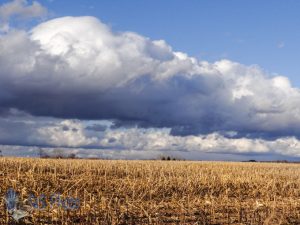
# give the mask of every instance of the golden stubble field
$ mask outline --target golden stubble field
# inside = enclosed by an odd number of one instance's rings
[[[42,159],[0,158],[1,203],[0,224],[7,224],[202,224],[296,224],[300,224],[300,164],[250,163],[214,162],[164,161],[134,161]],[[7,194],[9,189],[16,191],[18,198],[15,208],[27,215],[17,222],[13,217],[13,210],[8,211]]]

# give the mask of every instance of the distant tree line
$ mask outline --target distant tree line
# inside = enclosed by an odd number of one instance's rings
[[[47,158],[64,159],[73,159],[77,158],[76,154],[74,153],[69,153],[62,149],[57,149],[51,150],[39,149],[39,157],[42,158]]]
[[[159,160],[168,161],[184,161],[185,159],[177,157],[166,155],[168,156],[163,155],[159,157]]]

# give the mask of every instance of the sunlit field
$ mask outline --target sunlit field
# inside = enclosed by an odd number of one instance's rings
[[[0,216],[1,224],[202,224],[300,224],[300,164],[251,163],[164,161],[132,161],[44,159],[0,158],[1,174],[1,207]],[[7,196],[8,191],[13,189],[18,197],[15,209],[9,211]],[[18,218],[20,211],[22,215]]]

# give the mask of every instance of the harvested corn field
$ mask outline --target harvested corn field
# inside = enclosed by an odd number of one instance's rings
[[[42,159],[0,158],[1,205],[0,220],[2,224],[202,224],[300,224],[300,165],[296,164],[214,162],[162,161],[134,161]],[[9,194],[14,191],[15,207],[9,204]]]

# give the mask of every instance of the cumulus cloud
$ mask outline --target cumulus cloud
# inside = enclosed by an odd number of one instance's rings
[[[69,120],[65,120],[57,124],[53,124],[49,126],[40,127],[37,131],[37,132],[39,136],[43,141],[43,143],[47,143],[52,146],[65,146],[69,147],[86,146],[97,142],[97,137],[92,137],[90,138],[84,135],[84,125],[79,122]]]
[[[212,63],[200,61],[181,52],[175,52],[164,40],[153,40],[132,32],[115,32],[95,17],[64,17],[47,21],[38,25],[29,31],[12,30],[0,36],[0,112],[1,116],[0,142],[7,145],[16,142],[26,145],[40,145],[62,147],[116,149],[126,151],[158,151],[173,150],[179,152],[193,152],[272,153],[299,156],[300,116],[300,93],[298,88],[293,87],[286,76],[271,76],[258,66],[254,65],[248,66],[227,60],[222,60]],[[17,115],[12,115],[11,109],[25,113],[26,122],[15,119]],[[96,123],[86,122],[93,120],[112,120],[111,126]],[[13,133],[13,129],[19,131],[12,137],[4,133]]]
[[[168,129],[153,129],[132,128],[124,130],[108,130],[100,143],[103,145],[114,147],[118,146],[122,146],[126,149],[145,151],[161,151],[186,152],[225,153],[239,154],[260,153],[268,154],[273,153],[299,157],[300,155],[300,141],[293,137],[283,138],[279,138],[275,140],[265,140],[257,138],[253,139],[243,138],[229,138],[219,134],[220,133],[213,133],[206,135],[175,136],[171,135]]]
[[[9,151],[24,155],[28,154],[31,155],[37,154],[40,147],[46,150],[51,151],[58,148],[78,154],[82,157],[131,158],[156,158],[160,155],[165,155],[169,154],[184,158],[203,159],[211,159],[208,155],[222,158],[229,154],[233,155],[232,159],[237,159],[239,155],[248,155],[249,158],[255,155],[275,155],[283,157],[300,157],[300,141],[294,137],[278,138],[274,140],[266,140],[258,138],[238,138],[226,137],[216,132],[205,135],[199,135],[177,136],[172,135],[169,128],[160,129],[154,128],[140,128],[136,127],[128,128],[113,128],[113,126],[103,126],[107,121],[101,121],[93,122],[93,126],[86,124],[91,122],[75,120],[64,120],[36,117],[32,117],[29,115],[11,115],[4,119],[0,119],[0,143],[2,143],[1,149],[7,154]],[[105,127],[105,129],[91,131],[89,127]],[[20,145],[25,146],[26,151],[22,152]]]
[[[41,146],[42,147],[64,147],[68,148],[75,147],[91,147],[95,146],[99,147],[99,141],[108,127],[111,123],[107,121],[98,121],[90,122],[86,121],[82,122],[78,120],[64,120],[46,117],[35,117],[23,112],[11,108],[5,115],[0,116],[0,143],[7,145]],[[102,129],[100,132],[100,126]]]
[[[0,75],[1,83],[0,108],[4,109],[9,108],[16,108],[38,116],[48,116],[71,119],[109,119],[118,121],[118,125],[137,125],[141,127],[171,128],[171,134],[176,135],[205,134],[216,132],[236,132],[236,136],[271,138],[285,136],[299,136],[300,122],[299,110],[300,96],[299,89],[293,87],[285,76],[272,77],[257,66],[247,66],[227,60],[223,60],[212,63],[200,61],[181,52],[176,52],[163,40],[154,41],[132,32],[113,32],[109,27],[93,17],[63,17],[44,22],[29,31],[12,31],[0,37],[0,62],[1,70]]]

